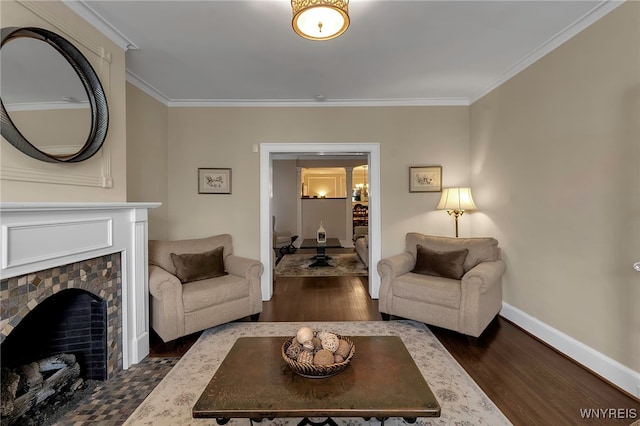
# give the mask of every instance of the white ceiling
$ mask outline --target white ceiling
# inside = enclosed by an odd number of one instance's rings
[[[529,1],[398,1],[350,0],[351,25],[345,34],[331,41],[310,41],[297,36],[291,28],[290,0],[178,1],[105,1],[66,2],[123,47],[131,45],[126,54],[128,80],[168,105],[320,105],[315,96],[325,96],[324,105],[465,105],[474,101],[618,6],[622,2],[609,0]]]

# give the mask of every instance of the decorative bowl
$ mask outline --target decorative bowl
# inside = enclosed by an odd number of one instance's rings
[[[309,363],[302,363],[290,358],[286,355],[286,351],[292,343],[292,339],[287,339],[283,344],[281,348],[281,353],[282,357],[293,372],[301,376],[308,378],[326,378],[337,374],[344,370],[349,364],[355,353],[355,345],[348,337],[336,335],[340,339],[346,341],[350,347],[348,356],[342,362],[326,365],[316,365]]]

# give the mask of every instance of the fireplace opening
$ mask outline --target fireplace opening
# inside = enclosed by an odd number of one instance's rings
[[[105,301],[92,293],[79,289],[67,289],[51,296],[34,308],[6,338],[0,347],[2,368],[12,368],[57,354],[68,353],[73,354],[82,368],[81,376],[86,379],[107,380],[107,311]]]
[[[0,346],[0,360],[2,368],[2,409],[3,425],[8,418],[28,418],[34,414],[38,415],[49,406],[59,409],[63,400],[68,400],[74,392],[83,390],[85,381],[102,381],[107,379],[107,302],[84,289],[66,289],[50,296],[34,308],[5,339]],[[22,401],[31,399],[37,400],[25,408]],[[6,387],[7,377],[12,377],[14,384]],[[9,415],[11,409],[18,410]],[[38,395],[37,399],[30,396]]]

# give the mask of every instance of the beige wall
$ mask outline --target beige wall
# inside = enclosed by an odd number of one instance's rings
[[[169,234],[168,227],[168,204],[169,200],[168,187],[168,130],[167,126],[168,114],[168,107],[153,98],[131,84],[127,84],[126,104],[128,117],[127,124],[127,202],[161,202],[162,206],[149,210],[149,239],[167,239]]]
[[[504,299],[507,303],[627,366],[640,372],[640,289],[638,273],[633,271],[632,264],[640,259],[640,7],[637,2],[628,2],[471,106],[472,181],[479,208],[472,221],[473,234],[495,235],[500,241],[508,267],[504,282]]]
[[[347,240],[346,232],[347,220],[347,207],[345,199],[335,198],[327,198],[323,199],[303,199],[301,203],[302,223],[302,239],[316,239],[318,230],[321,224],[326,232],[327,238],[337,238],[343,242]]]
[[[297,169],[296,160],[273,160],[272,183],[272,195],[271,208],[272,214],[276,219],[275,231],[284,232],[289,232],[293,235],[298,235],[297,224],[297,217],[298,201],[300,197],[300,189],[297,183]]]
[[[77,15],[61,2],[53,1],[27,2],[33,10],[11,0],[2,0],[1,27],[24,26],[40,27],[56,32],[69,40],[87,57],[100,79],[107,96],[110,118],[108,134],[104,147],[93,158],[77,164],[52,164],[33,159],[23,154],[2,138],[0,145],[0,201],[126,201],[126,189],[127,181],[126,170],[125,63],[124,51]],[[113,188],[85,185],[100,185],[103,177],[112,177]],[[103,49],[111,58],[111,62],[102,59],[99,52]],[[65,33],[64,28],[73,28],[73,35]],[[50,183],[57,180],[66,181],[74,183]],[[103,173],[106,167],[112,169],[110,174]]]
[[[249,257],[259,258],[259,155],[252,152],[252,145],[264,142],[293,143],[314,143],[322,142],[351,143],[358,142],[379,143],[381,148],[382,252],[383,257],[403,251],[405,232],[414,231],[453,236],[453,221],[445,212],[433,211],[439,199],[439,193],[408,193],[408,167],[415,164],[442,165],[444,186],[469,185],[469,107],[274,108],[169,108],[169,214],[168,227],[171,238],[187,238],[227,232],[233,235],[236,252]],[[233,171],[232,195],[197,195],[197,167],[231,167]],[[469,220],[461,220],[461,235],[469,235]]]

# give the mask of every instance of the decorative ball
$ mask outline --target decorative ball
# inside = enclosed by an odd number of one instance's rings
[[[345,360],[348,356],[350,351],[350,345],[345,340],[341,339],[339,341],[339,345],[334,354],[342,356]]]
[[[330,365],[334,363],[334,358],[333,353],[325,349],[322,349],[317,352],[313,358],[313,364],[316,365]]]
[[[297,332],[296,337],[297,341],[301,344],[302,344],[306,341],[308,341],[312,340],[314,336],[313,331],[311,328],[307,327],[301,327]]]
[[[339,363],[344,361],[344,357],[338,354],[334,354],[334,363]]]
[[[314,356],[311,352],[302,350],[299,354],[297,358],[297,361],[301,363],[305,363],[312,364],[314,360]]]
[[[323,331],[318,331],[316,334],[319,339],[322,340],[327,333],[330,333],[327,331],[321,330]]]
[[[313,341],[311,340],[306,340],[302,345],[303,349],[310,352],[314,352],[315,347]]]
[[[286,353],[286,355],[290,358],[295,360],[302,351],[302,346],[296,342],[294,345],[293,343],[287,348]]]
[[[327,350],[333,353],[338,349],[339,345],[339,339],[335,334],[331,333],[325,333],[324,337],[323,337],[321,342],[323,349]]]

